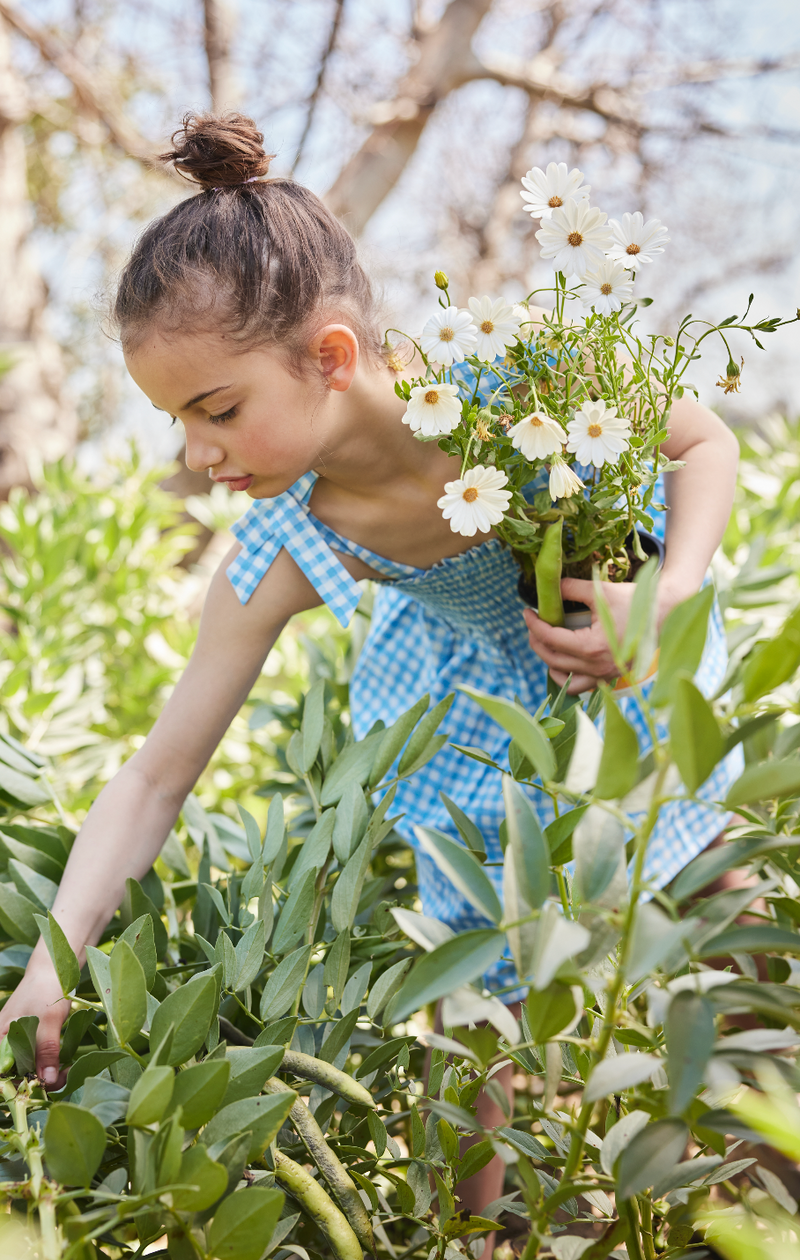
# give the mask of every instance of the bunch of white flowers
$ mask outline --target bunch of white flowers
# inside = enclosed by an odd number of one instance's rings
[[[732,317],[693,336],[685,319],[675,339],[656,334],[643,339],[633,332],[632,309],[635,275],[662,253],[670,238],[662,221],[634,212],[613,220],[590,204],[590,190],[580,170],[551,162],[544,171],[535,167],[522,179],[524,209],[541,222],[535,238],[556,272],[554,289],[553,313],[529,309],[528,301],[512,304],[501,298],[471,297],[463,310],[451,302],[447,275],[436,272],[440,309],[427,320],[415,345],[426,367],[424,376],[395,386],[408,403],[403,420],[421,440],[434,440],[461,464],[459,477],[447,482],[438,504],[454,531],[467,537],[493,530],[511,546],[527,574],[541,546],[546,524],[562,516],[565,561],[585,566],[587,559],[599,563],[603,575],[623,579],[629,568],[626,553],[643,557],[635,529],[653,529],[652,512],[665,509],[652,501],[659,473],[671,466],[659,448],[668,437],[666,422],[672,402],[685,391],[680,379],[706,336],[718,332],[728,351],[728,374],[719,384],[738,389],[740,376],[725,336],[733,326],[750,333],[774,331],[782,322],[775,318],[750,326]],[[580,299],[586,313],[582,322],[565,318],[565,302]]]

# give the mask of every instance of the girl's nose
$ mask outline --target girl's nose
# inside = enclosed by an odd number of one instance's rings
[[[188,468],[192,471],[200,472],[211,469],[223,462],[226,453],[217,442],[209,440],[208,436],[191,429],[185,425],[185,461]]]

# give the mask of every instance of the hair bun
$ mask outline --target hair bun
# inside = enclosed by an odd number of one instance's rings
[[[252,119],[235,111],[221,115],[189,113],[184,118],[181,126],[172,136],[173,151],[160,155],[160,161],[173,163],[179,172],[205,189],[240,186],[250,180],[267,175],[272,155],[268,155],[263,148],[263,136]]]

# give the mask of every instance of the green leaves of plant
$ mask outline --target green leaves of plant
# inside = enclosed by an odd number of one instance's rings
[[[219,1260],[259,1260],[271,1239],[284,1202],[284,1196],[280,1191],[257,1186],[253,1186],[236,1192],[224,1200],[216,1212],[210,1228],[209,1237],[210,1254]]]
[[[348,931],[354,921],[371,853],[371,837],[368,833],[348,861],[336,882],[331,897],[330,908],[331,922],[336,932]]]
[[[126,1123],[138,1127],[143,1127],[156,1123],[165,1115],[173,1093],[175,1075],[172,1067],[162,1066],[148,1067],[132,1088],[126,1115]]]
[[[129,944],[121,938],[114,947],[109,960],[109,969],[111,984],[111,1016],[117,1036],[121,1044],[126,1045],[140,1032],[147,1017],[147,991],[144,970]]]
[[[624,717],[610,693],[604,695],[605,729],[603,748],[594,794],[601,799],[616,799],[625,796],[635,785],[638,773],[637,761],[639,753],[638,738],[634,729]]]
[[[744,700],[749,703],[774,690],[792,677],[800,664],[800,606],[790,614],[777,636],[770,640],[756,646],[745,665],[742,676]]]
[[[469,696],[516,740],[540,777],[549,781],[555,776],[556,760],[551,744],[539,723],[519,706],[509,701],[468,686],[458,688]]]
[[[481,866],[464,846],[435,829],[415,826],[414,831],[421,848],[431,857],[441,872],[482,915],[496,923],[502,918],[502,908],[494,887]]]
[[[704,1070],[713,1049],[715,1038],[714,1013],[709,1001],[697,992],[685,991],[676,994],[671,1001],[665,1021],[665,1029],[670,1087],[670,1111],[675,1114],[681,1114],[692,1100],[702,1080]]]
[[[57,1102],[50,1107],[44,1130],[45,1153],[49,1172],[55,1180],[66,1186],[87,1186],[100,1164],[106,1143],[104,1126],[91,1112],[82,1107],[67,1102]]]
[[[672,700],[675,681],[679,674],[684,673],[693,676],[700,664],[706,639],[708,620],[714,598],[714,588],[709,584],[687,600],[675,606],[666,617],[661,631],[658,673],[651,696],[652,703],[657,706],[668,704]]]
[[[80,978],[80,965],[60,925],[48,910],[47,919],[36,914],[35,918],[45,942],[64,995],[68,996],[76,988]]]
[[[315,894],[316,870],[309,870],[294,887],[282,909],[273,937],[272,952],[278,956],[291,950],[301,935],[308,930]]]
[[[260,1015],[265,1022],[276,1019],[285,1014],[296,997],[305,975],[307,963],[313,947],[306,945],[284,957],[273,972],[263,990],[260,1007]]]
[[[419,720],[426,711],[431,698],[427,693],[410,709],[399,717],[395,723],[384,732],[369,778],[369,787],[376,788],[381,782],[398,756],[404,744]]]
[[[507,775],[503,776],[503,792],[506,814],[506,823],[509,844],[514,854],[515,875],[522,896],[531,909],[539,909],[547,897],[550,889],[550,858],[549,847],[530,801],[522,789]]]
[[[530,989],[527,1000],[528,1020],[531,1037],[536,1043],[541,1043],[558,1034],[575,1018],[576,1012],[575,1000],[570,987],[553,980],[545,989],[538,991]]]
[[[396,997],[391,1017],[399,1023],[427,1003],[436,1000],[456,988],[473,980],[484,972],[501,957],[505,946],[505,934],[491,929],[462,932],[418,959]]]
[[[687,1127],[680,1119],[668,1118],[649,1124],[634,1136],[621,1154],[617,1174],[617,1199],[627,1199],[653,1184],[678,1162],[683,1152],[689,1135]]]
[[[789,758],[785,759],[774,759],[748,766],[728,791],[725,804],[731,808],[781,796],[791,796],[800,793],[800,758]]]
[[[164,1062],[172,1067],[186,1062],[200,1049],[208,1033],[217,1006],[217,990],[214,976],[209,973],[203,973],[195,979],[169,994],[157,1009],[152,1019],[150,1037],[152,1046],[158,1046],[173,1025],[174,1031],[172,1044]]]
[[[673,685],[673,705],[670,723],[670,749],[683,781],[690,793],[694,793],[709,776],[723,755],[724,747],[719,725],[708,702],[692,681],[686,677],[677,676]]]
[[[248,1161],[259,1159],[267,1145],[273,1140],[288,1114],[297,1097],[293,1090],[277,1094],[248,1098],[234,1102],[222,1108],[202,1131],[200,1140],[207,1147],[215,1146],[221,1142],[227,1142],[234,1136],[250,1132]]]
[[[196,1188],[173,1191],[172,1196],[173,1207],[176,1211],[199,1212],[211,1207],[226,1192],[228,1180],[227,1170],[219,1163],[211,1160],[204,1145],[197,1144],[190,1147],[183,1153],[179,1171],[176,1179],[179,1184]]]

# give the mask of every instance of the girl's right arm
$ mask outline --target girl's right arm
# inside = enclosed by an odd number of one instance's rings
[[[86,945],[96,943],[121,901],[128,876],[139,880],[152,865],[180,811],[184,801],[255,682],[265,658],[290,616],[321,603],[319,595],[286,551],[281,551],[246,605],[241,605],[224,571],[238,551],[238,544],[226,557],[212,580],[202,615],[197,643],[189,664],[142,748],[133,755],[97,797],[75,841],[52,910],[82,965]],[[43,940],[39,939],[22,981],[0,1013],[0,1036],[4,1036],[11,1021],[24,1015],[38,1015],[37,1073],[51,1089],[58,1080],[60,1030],[70,1006],[64,999]]]

